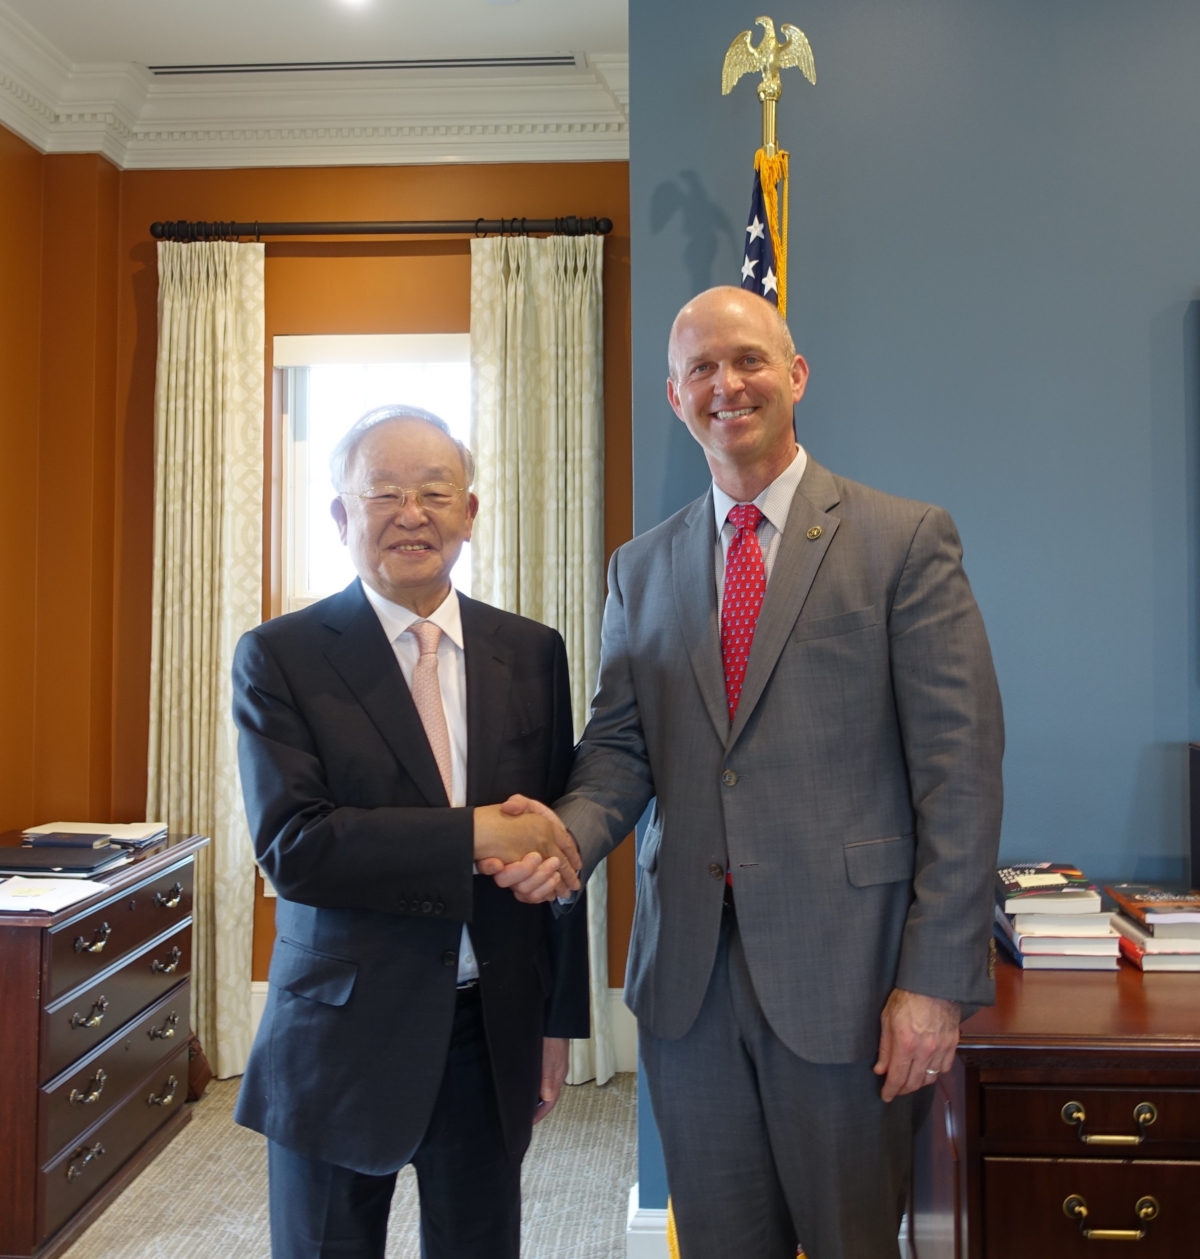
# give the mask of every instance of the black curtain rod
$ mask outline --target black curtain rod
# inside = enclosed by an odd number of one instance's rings
[[[374,222],[214,222],[194,221],[154,222],[149,230],[155,239],[189,242],[243,237],[294,236],[467,235],[482,237],[491,234],[514,236],[541,234],[573,236],[610,234],[614,226],[610,218],[569,216],[561,218],[539,219],[524,218],[429,221]]]

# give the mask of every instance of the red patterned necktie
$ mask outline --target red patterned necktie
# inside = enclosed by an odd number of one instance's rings
[[[756,530],[764,515],[754,504],[739,504],[730,509],[728,516],[736,531],[726,555],[721,622],[721,645],[729,716],[731,724],[736,716],[748,660],[766,588],[766,573],[764,559]]]

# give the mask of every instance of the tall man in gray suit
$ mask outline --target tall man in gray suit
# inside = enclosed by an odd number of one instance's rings
[[[680,311],[671,333],[667,392],[672,407],[705,452],[714,483],[699,500],[618,550],[610,564],[599,692],[558,814],[578,842],[586,873],[626,837],[652,798],[655,806],[639,852],[639,892],[625,992],[640,1025],[641,1053],[662,1138],[682,1253],[688,1259],[786,1259],[802,1243],[811,1259],[896,1259],[918,1091],[952,1066],[962,1012],[993,999],[988,967],[992,887],[1001,812],[1002,715],[985,629],[962,567],[960,541],[946,511],[865,488],[824,469],[795,443],[792,410],[803,394],[808,372],[775,308],[751,293],[722,287],[703,293]]]

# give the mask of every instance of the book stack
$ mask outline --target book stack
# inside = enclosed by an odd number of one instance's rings
[[[1120,908],[1111,921],[1120,936],[1119,945],[1124,956],[1144,971],[1200,971],[1200,891],[1174,892],[1150,885],[1125,883],[1107,886],[1105,890]]]
[[[1013,959],[1025,969],[1088,970],[1114,970],[1118,969],[1121,939],[1111,923],[1111,915],[1102,911],[1101,894],[1076,867],[1043,862],[1039,863],[1013,863],[997,871],[996,936]]]

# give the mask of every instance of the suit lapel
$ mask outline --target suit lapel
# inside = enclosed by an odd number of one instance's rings
[[[498,637],[499,622],[488,605],[459,595],[463,628],[466,670],[468,744],[466,801],[468,806],[490,801],[499,751],[504,734],[505,716],[508,712],[513,670],[513,652]]]
[[[736,718],[728,732],[727,747],[732,746],[745,727],[763,693],[797,619],[841,520],[827,513],[841,498],[831,474],[810,458],[792,502],[755,632]],[[811,539],[808,532],[819,529],[819,536]]]
[[[673,537],[672,572],[676,605],[684,640],[702,697],[719,738],[724,742],[729,729],[728,713],[720,649],[715,576],[715,556],[716,536],[711,488],[693,507],[684,521],[686,526]]]
[[[323,622],[338,633],[338,637],[324,654],[360,703],[387,744],[431,807],[447,807],[449,803],[433,753],[393,650],[374,611],[356,581],[334,600]]]

